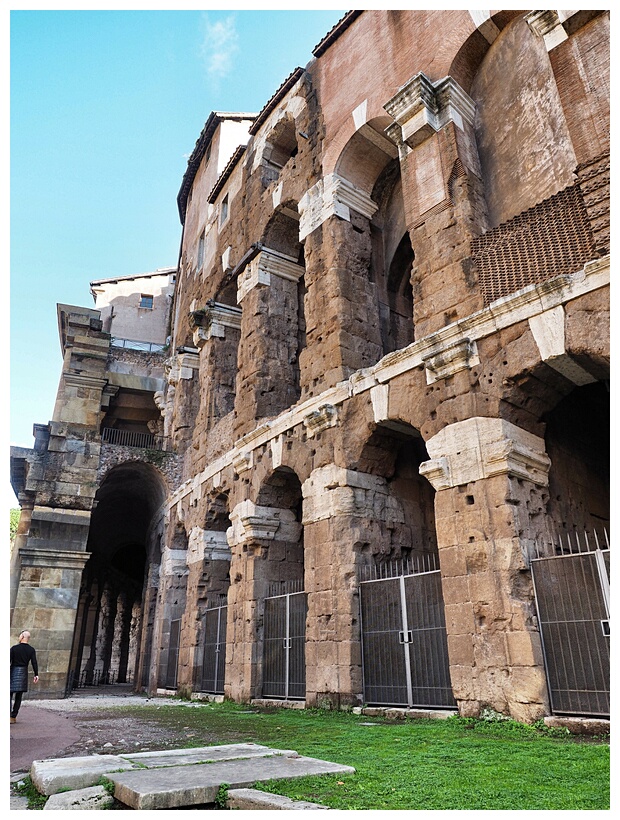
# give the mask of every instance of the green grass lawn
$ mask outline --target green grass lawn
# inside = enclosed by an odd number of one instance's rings
[[[186,745],[211,745],[217,743],[254,742],[356,767],[356,775],[314,777],[263,784],[260,788],[298,799],[321,803],[335,809],[500,810],[606,810],[610,808],[609,744],[603,741],[584,740],[506,720],[477,720],[452,717],[445,720],[386,720],[347,713],[316,710],[263,709],[230,703],[191,705],[191,716],[183,709],[185,723],[191,722],[193,736]],[[179,721],[179,706],[157,707],[157,721]]]

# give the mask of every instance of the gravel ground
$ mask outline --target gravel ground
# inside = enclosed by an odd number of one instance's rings
[[[200,704],[163,697],[152,698],[136,695],[118,695],[102,694],[93,696],[80,695],[58,700],[31,700],[28,705],[69,715],[80,734],[80,740],[59,753],[57,757],[68,757],[95,754],[110,754],[132,751],[146,751],[185,747],[188,740],[196,737],[191,728],[191,719],[184,720],[184,714]],[[162,705],[178,707],[180,713],[177,726],[163,725],[156,719],[155,710]],[[118,707],[129,707],[140,709],[140,716],[130,716],[119,712]]]

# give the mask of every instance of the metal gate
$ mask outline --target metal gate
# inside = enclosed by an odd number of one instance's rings
[[[203,660],[199,687],[201,692],[213,694],[224,694],[226,640],[227,616],[227,605],[219,605],[210,607],[206,610],[204,618],[204,633]]]
[[[601,549],[597,536],[593,536],[594,546],[590,545],[588,537],[584,532],[581,542],[576,534],[571,538],[565,535],[565,543],[558,541],[557,554],[551,557],[536,557],[531,560],[531,567],[552,713],[606,717],[610,714],[610,557],[609,543],[605,532],[605,547]]]
[[[444,609],[440,574],[431,555],[425,558],[426,569],[401,563],[361,569],[364,575],[381,577],[360,578],[360,595],[364,699],[367,704],[435,708],[450,708],[456,706],[450,679]]]
[[[306,683],[305,666],[305,640],[307,605],[305,591],[295,591],[265,598],[264,627],[263,681],[262,693],[265,698],[298,699],[305,698]]]

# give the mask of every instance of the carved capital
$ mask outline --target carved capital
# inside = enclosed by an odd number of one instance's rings
[[[189,317],[195,317],[193,328],[193,340],[196,347],[200,350],[208,340],[214,337],[219,338],[226,338],[226,328],[240,330],[242,310],[238,307],[210,301],[202,310],[192,312]]]
[[[350,211],[353,210],[368,218],[374,214],[378,207],[369,194],[336,174],[329,174],[318,182],[304,194],[299,203],[300,221],[300,240],[310,234],[326,220],[334,215],[346,221],[350,221]]]
[[[239,276],[238,284],[237,301],[240,302],[247,294],[252,289],[259,286],[270,286],[273,276],[290,281],[296,282],[303,276],[305,271],[304,267],[298,264],[295,258],[270,249],[264,248],[258,255],[254,257]]]
[[[401,139],[397,139],[395,126],[389,126],[389,137],[396,142],[404,142],[411,148],[415,147],[451,122],[463,130],[465,122],[473,126],[475,108],[475,104],[452,77],[447,77],[433,84],[424,73],[420,72],[413,77],[383,106],[401,129]]]
[[[420,465],[419,471],[432,483],[436,490],[459,486],[499,475],[528,480],[540,486],[547,486],[550,460],[546,453],[543,439],[503,419],[477,417],[465,420],[448,426],[426,442],[427,449],[431,458]]]
[[[189,536],[186,562],[188,566],[206,560],[212,561],[217,560],[230,560],[231,555],[230,548],[227,541],[226,533],[221,531],[204,530],[198,527],[194,527],[191,531]]]
[[[438,380],[446,378],[464,369],[468,369],[480,363],[476,342],[465,338],[446,348],[436,351],[432,350],[422,357],[426,370],[426,378],[427,384],[431,384]]]
[[[303,417],[303,423],[309,438],[313,437],[324,430],[337,425],[338,421],[337,408],[330,404],[325,404]]]
[[[301,533],[301,524],[297,522],[293,510],[259,506],[250,501],[246,500],[237,505],[231,513],[230,517],[232,526],[227,530],[227,539],[231,547],[257,540],[276,540],[297,541]]]

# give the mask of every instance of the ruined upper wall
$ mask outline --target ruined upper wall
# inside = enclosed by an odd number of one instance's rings
[[[165,345],[169,330],[170,310],[176,275],[176,268],[166,268],[152,273],[99,280],[91,282],[91,292],[98,310],[100,310],[103,329],[117,339]]]

